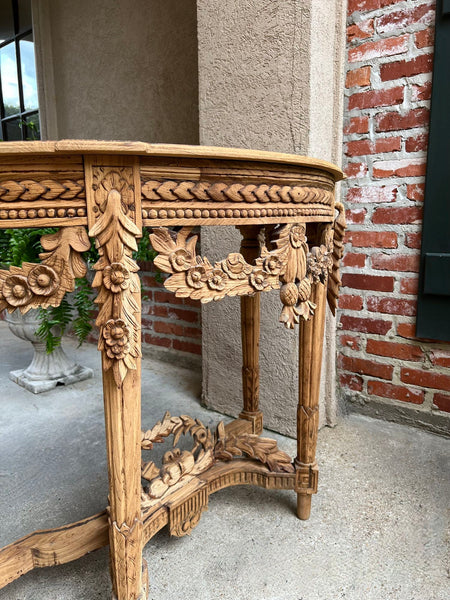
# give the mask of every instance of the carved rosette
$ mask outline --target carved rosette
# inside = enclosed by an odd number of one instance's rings
[[[100,257],[94,268],[97,271],[92,285],[100,290],[95,301],[100,307],[96,323],[100,329],[98,349],[103,351],[103,367],[105,371],[112,369],[117,386],[120,387],[129,369],[136,369],[136,359],[141,356],[139,345],[140,333],[140,307],[139,303],[140,285],[137,273],[138,267],[132,256],[133,251],[137,250],[137,239],[142,233],[135,223],[135,201],[132,167],[93,167],[92,186],[95,202],[92,211],[95,221],[88,233],[95,238]]]
[[[20,267],[11,266],[8,270],[0,270],[0,310],[6,309],[11,313],[18,308],[23,315],[32,308],[58,306],[66,293],[74,291],[75,287],[75,278],[82,277],[86,274],[86,266],[81,257],[81,253],[87,251],[90,247],[89,239],[83,227],[65,227],[55,233],[42,236],[41,243],[45,251],[40,254],[41,264],[25,263]]]

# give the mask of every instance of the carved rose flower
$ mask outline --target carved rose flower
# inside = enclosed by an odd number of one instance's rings
[[[290,232],[290,241],[293,248],[299,248],[302,244],[306,242],[305,229],[304,225],[294,225]]]
[[[186,275],[187,282],[189,286],[197,289],[202,287],[205,285],[206,277],[206,268],[202,265],[197,265],[197,266],[190,268]]]
[[[278,256],[270,255],[264,259],[264,269],[269,273],[275,275],[279,273],[281,269],[283,264],[281,260]]]
[[[231,253],[222,263],[224,271],[226,272],[231,279],[243,279],[251,270],[242,255],[238,253]]]
[[[209,287],[216,290],[220,291],[224,289],[226,284],[226,275],[219,269],[213,269],[208,275],[207,279]]]
[[[103,329],[103,337],[106,343],[106,352],[108,357],[117,360],[123,359],[129,350],[129,329],[126,324],[122,319],[109,319],[106,323]]]
[[[56,290],[60,283],[60,279],[57,273],[51,268],[45,265],[38,265],[31,270],[27,279],[29,286],[34,294],[44,296],[49,296]]]
[[[103,282],[106,288],[111,290],[113,293],[117,293],[128,288],[130,275],[128,270],[120,263],[113,263],[110,265],[106,266],[103,272]]]
[[[19,275],[9,275],[3,284],[2,293],[7,302],[12,306],[17,307],[25,305],[29,302],[32,297],[31,291],[28,285],[27,279],[23,276]]]
[[[259,269],[252,272],[250,276],[250,281],[252,285],[256,290],[261,291],[268,286],[268,274],[261,269]]]
[[[193,257],[192,253],[183,248],[180,248],[170,254],[169,259],[170,263],[174,270],[178,272],[185,271],[191,267],[193,261]]]

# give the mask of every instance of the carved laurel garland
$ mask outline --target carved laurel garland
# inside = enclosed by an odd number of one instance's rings
[[[333,201],[333,195],[332,191],[317,187],[291,186],[287,185],[247,184],[238,183],[232,184],[221,182],[212,183],[207,181],[174,181],[170,180],[162,181],[150,180],[142,183],[142,194],[144,198],[153,201],[187,201],[191,200],[202,201],[264,203],[272,202],[320,204],[331,205]]]
[[[8,180],[0,182],[0,202],[13,202],[18,200],[27,201],[34,201],[42,199],[47,200],[61,199],[66,200],[71,200],[77,198],[83,198],[85,194],[84,180],[66,180],[61,182],[53,180],[44,180],[38,181],[28,179],[19,181]]]
[[[158,422],[153,428],[142,434],[141,447],[146,450],[152,449],[154,444],[163,442],[168,436],[173,435],[173,450],[165,453],[162,466],[159,470],[153,462],[143,463],[142,468],[142,477],[151,482],[145,491],[148,498],[153,499],[162,497],[167,491],[184,477],[197,475],[204,471],[212,465],[214,461],[213,449],[214,449],[213,437],[210,431],[200,420],[184,415],[177,417],[172,417],[169,412],[166,412],[162,421]],[[181,436],[189,433],[195,442],[191,451],[182,451],[176,446]]]
[[[184,227],[176,234],[166,228],[155,228],[150,236],[152,246],[160,255],[153,261],[159,269],[172,275],[164,282],[165,287],[179,297],[188,297],[199,300],[204,303],[230,296],[252,295],[258,292],[281,288],[280,295],[284,307],[279,320],[288,328],[293,328],[300,318],[309,319],[314,313],[315,305],[309,300],[311,293],[311,284],[320,280],[324,282],[332,265],[330,257],[331,249],[331,238],[327,239],[328,246],[322,245],[308,252],[305,224],[288,224],[286,225],[266,227],[266,236],[273,250],[269,251],[266,245],[262,246],[260,254],[253,265],[248,264],[240,253],[231,253],[223,260],[212,265],[206,257],[197,256],[195,249],[198,236],[190,236],[192,227]]]
[[[17,309],[24,314],[32,308],[58,306],[66,293],[73,291],[75,278],[82,277],[86,274],[86,266],[79,253],[87,251],[90,247],[89,239],[83,227],[65,227],[55,233],[42,236],[41,243],[45,251],[40,254],[41,264],[25,263],[20,267],[11,266],[8,270],[0,270],[0,310],[7,309],[10,313]]]
[[[205,471],[218,460],[229,461],[236,457],[246,456],[267,465],[270,471],[277,472],[294,472],[294,468],[288,455],[278,449],[276,441],[251,434],[240,434],[226,435],[224,424],[220,421],[215,436],[199,419],[194,419],[186,415],[175,417],[166,412],[163,419],[151,429],[142,433],[141,446],[143,450],[151,450],[155,443],[161,443],[166,438],[173,434],[173,449],[165,453],[161,468],[157,467],[153,461],[142,463],[142,477],[151,483],[143,492],[143,509],[154,500],[163,497],[170,488]],[[176,447],[181,435],[190,434],[194,443],[192,450],[181,450]]]
[[[100,257],[94,268],[97,271],[92,285],[100,290],[95,301],[101,307],[96,322],[100,329],[98,349],[103,351],[103,366],[105,370],[113,369],[115,382],[120,388],[128,369],[136,369],[136,360],[141,354],[139,346],[140,333],[139,318],[140,309],[139,304],[140,282],[137,274],[138,266],[132,258],[132,252],[137,250],[136,237],[141,236],[140,231],[131,218],[134,213],[133,174],[132,168],[95,167],[93,171],[93,183],[96,220],[89,233],[95,238]]]

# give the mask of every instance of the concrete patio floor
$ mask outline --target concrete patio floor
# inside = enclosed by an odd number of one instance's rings
[[[445,600],[450,597],[448,574],[448,502],[450,495],[450,441],[409,427],[353,416],[342,420],[335,429],[326,428],[319,433],[318,458],[320,469],[319,493],[314,497],[311,520],[301,523],[295,516],[295,493],[243,487],[229,488],[210,497],[209,508],[190,537],[170,538],[164,529],[146,545],[144,555],[149,564],[150,598],[156,600],[232,600]],[[94,379],[39,395],[25,391],[8,379],[8,371],[27,365],[32,353],[26,343],[12,336],[4,323],[0,323],[0,375],[2,383],[0,421],[0,547],[34,530],[64,525],[105,509],[107,481],[99,357],[95,347],[87,345],[79,350],[71,339],[64,345],[81,363],[95,369]],[[67,565],[33,571],[0,591],[0,600],[88,600],[109,598],[108,552],[106,547]],[[152,426],[168,408],[172,414],[191,414],[212,427],[223,417],[199,406],[200,380],[196,372],[144,358],[143,373],[143,426]],[[295,454],[295,441],[270,433],[289,454]]]

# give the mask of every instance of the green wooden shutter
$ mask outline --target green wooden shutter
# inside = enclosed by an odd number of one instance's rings
[[[436,31],[433,76],[430,129],[425,190],[424,216],[422,238],[421,258],[416,336],[426,338],[450,341],[450,0],[438,0],[436,8]]]

